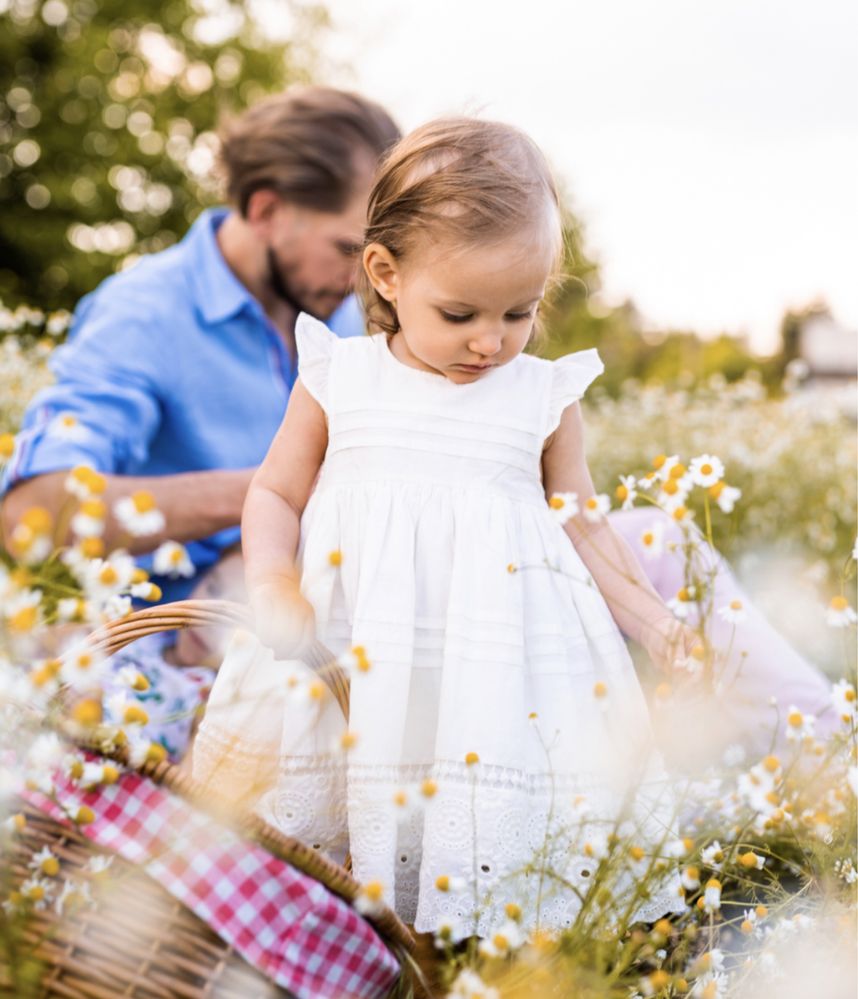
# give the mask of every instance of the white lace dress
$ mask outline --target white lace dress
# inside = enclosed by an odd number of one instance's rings
[[[628,891],[669,829],[670,805],[659,758],[652,752],[647,708],[629,654],[603,597],[546,501],[540,476],[542,443],[603,367],[594,349],[550,361],[524,355],[467,385],[406,366],[393,357],[385,335],[340,340],[319,322],[302,315],[296,331],[300,379],[328,415],[329,442],[322,472],[301,524],[302,590],[315,608],[319,639],[337,654],[361,645],[371,668],[352,675],[349,727],[356,740],[347,753],[333,748],[347,726],[334,700],[307,697],[308,667],[278,661],[247,634],[236,636],[220,672],[193,752],[196,776],[211,779],[228,749],[232,768],[246,767],[265,788],[256,810],[277,827],[341,859],[349,848],[357,880],[382,882],[388,902],[419,931],[434,930],[444,917],[485,935],[503,919],[504,902],[518,902],[528,922],[558,929],[572,922],[606,845],[622,792],[634,780],[637,804],[625,828],[645,852],[619,879]],[[638,907],[639,918],[651,919],[684,907],[673,872],[658,893]],[[449,876],[455,890],[441,891],[436,879]]]

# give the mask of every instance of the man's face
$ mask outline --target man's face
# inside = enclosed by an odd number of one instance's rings
[[[336,309],[353,288],[364,232],[371,178],[368,174],[360,178],[350,202],[341,213],[322,212],[279,201],[273,210],[266,229],[267,255],[269,270],[268,278],[274,291],[292,306],[324,320]]]

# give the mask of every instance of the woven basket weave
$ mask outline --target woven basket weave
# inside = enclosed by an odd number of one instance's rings
[[[39,942],[35,953],[49,965],[37,995],[70,999],[113,999],[120,996],[160,999],[172,997],[232,999],[288,995],[254,969],[204,923],[141,870],[117,857],[110,869],[121,878],[121,905],[101,901],[74,917],[74,926],[48,912],[35,914],[28,930],[29,944]],[[246,838],[256,842],[351,903],[361,887],[348,870],[299,840],[284,835],[250,812],[236,816],[234,805],[199,787],[188,774],[169,761],[145,761],[136,771],[175,793]],[[142,610],[102,627],[90,637],[91,646],[109,656],[145,635],[208,624],[248,627],[248,609],[228,601],[190,600]],[[25,803],[21,807],[29,822],[13,856],[12,879],[16,884],[27,876],[26,857],[46,845],[70,868],[82,866],[95,849],[81,833],[60,823]],[[420,964],[434,977],[431,942],[426,935],[415,936],[391,909],[385,907],[367,918],[400,960],[418,996],[426,994]],[[330,687],[348,717],[348,677],[325,648],[317,644],[304,658]],[[129,766],[125,748],[106,752],[96,739],[67,731],[77,744]],[[0,966],[0,995],[12,995],[4,986],[4,971]]]

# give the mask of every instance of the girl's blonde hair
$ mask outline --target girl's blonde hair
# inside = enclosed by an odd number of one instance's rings
[[[507,124],[464,117],[434,119],[400,140],[383,159],[370,197],[364,247],[376,242],[386,247],[394,257],[401,260],[421,236],[450,237],[465,247],[533,230],[536,225],[545,226],[548,211],[556,218],[555,270],[561,263],[563,244],[558,191],[543,153],[525,133]],[[395,308],[374,289],[363,267],[358,270],[357,291],[364,307],[369,331],[395,333],[400,329]]]

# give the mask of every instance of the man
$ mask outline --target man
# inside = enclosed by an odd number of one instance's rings
[[[69,468],[84,463],[107,475],[106,503],[111,510],[116,500],[142,490],[151,493],[166,520],[163,531],[131,540],[130,548],[135,554],[150,552],[166,538],[186,543],[198,573],[214,564],[224,550],[238,543],[240,514],[246,488],[280,422],[296,375],[293,323],[301,309],[323,319],[340,335],[356,335],[364,329],[354,300],[348,300],[362,238],[367,198],[378,159],[400,134],[383,108],[357,95],[325,87],[295,88],[255,105],[222,130],[222,161],[232,210],[205,211],[177,246],[145,258],[129,270],[111,277],[78,305],[68,343],[57,351],[52,366],[58,382],[33,399],[4,478],[6,535],[27,508],[40,505],[56,515],[67,497],[63,486]],[[185,595],[194,581],[155,578],[169,600]],[[108,545],[122,535],[122,527],[111,518],[104,533]]]
[[[169,600],[180,599],[228,551],[236,553],[242,504],[250,479],[280,423],[296,373],[293,325],[300,309],[326,320],[338,335],[358,335],[364,328],[351,289],[372,175],[380,155],[399,137],[396,127],[383,108],[352,93],[310,86],[271,97],[245,112],[223,131],[222,159],[233,209],[204,212],[178,246],[146,258],[130,270],[111,277],[80,303],[67,345],[57,350],[53,364],[58,383],[39,394],[29,407],[1,488],[7,492],[2,514],[7,536],[27,508],[41,505],[56,514],[65,501],[64,482],[70,467],[86,463],[107,475],[107,505],[140,489],[151,493],[166,519],[162,532],[131,540],[130,549],[143,558],[165,539],[186,542],[198,576],[187,581],[153,577]],[[747,601],[718,553],[708,552],[718,566],[716,588],[719,604],[741,599],[751,618],[732,642],[728,622],[715,618],[710,639],[716,647],[733,649],[728,675],[741,677],[722,702],[719,728],[725,738],[743,738],[756,749],[767,746],[772,723],[783,726],[768,705],[770,695],[779,694],[781,714],[791,702],[819,717],[818,731],[837,724],[825,678],[794,651]],[[669,600],[683,584],[681,558],[669,555],[643,563],[659,593]],[[241,580],[240,559],[232,556],[205,584],[208,596],[234,593]],[[634,548],[653,515],[644,510],[610,515]],[[179,658],[192,663],[207,651],[199,635],[185,632],[177,645]],[[121,527],[111,520],[104,535],[109,543],[122,535]],[[666,540],[680,540],[677,526],[665,519]]]

